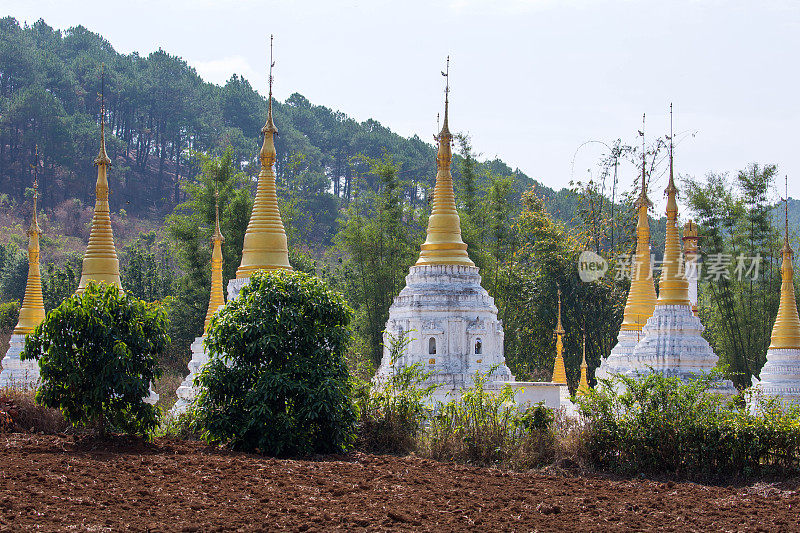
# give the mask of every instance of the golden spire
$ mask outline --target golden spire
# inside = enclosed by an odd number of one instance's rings
[[[793,281],[793,252],[789,242],[788,225],[788,179],[787,177],[785,208],[785,228],[781,270],[782,280],[780,302],[778,311],[772,332],[770,349],[800,349],[800,322],[795,297],[795,291]]]
[[[650,232],[649,228],[648,209],[651,203],[647,196],[646,171],[646,153],[644,131],[644,121],[645,117],[643,114],[642,145],[642,170],[640,195],[636,204],[638,211],[636,252],[631,267],[631,284],[627,298],[621,330],[630,331],[641,331],[643,326],[653,313],[656,302],[656,295],[651,270]]]
[[[562,325],[561,316],[561,291],[559,286],[557,293],[558,295],[558,313],[557,326],[554,332],[556,339],[556,357],[554,363],[554,368],[551,381],[554,383],[567,384],[565,366],[563,358],[563,337],[565,333]]]
[[[31,224],[27,233],[29,238],[28,251],[29,268],[25,292],[17,324],[13,331],[13,335],[26,335],[32,332],[45,318],[45,312],[43,300],[39,259],[40,255],[39,237],[42,232],[38,225],[37,212],[38,188],[38,172],[39,160],[38,145],[36,145],[35,154],[33,193],[33,207]]]
[[[683,228],[683,235],[682,240],[684,244],[684,249],[685,265],[694,264],[695,273],[692,275],[697,276],[697,267],[696,263],[699,255],[698,248],[699,235],[697,225],[691,220],[686,222]],[[692,311],[695,316],[699,316],[699,310],[696,301],[692,306]],[[689,274],[687,266],[687,275]]]
[[[223,289],[222,271],[223,261],[221,246],[224,241],[224,238],[220,231],[219,216],[219,193],[215,188],[215,227],[214,234],[211,241],[212,247],[211,270],[212,270],[210,298],[207,313],[205,320],[203,333],[205,334],[208,328],[211,318],[218,308],[225,305]]]
[[[576,392],[576,395],[583,395],[589,392],[588,378],[587,374],[588,370],[588,366],[586,360],[586,334],[584,329],[583,336],[583,351],[582,362],[580,366],[580,380],[579,385]]]
[[[276,175],[273,166],[277,156],[274,141],[274,135],[277,131],[272,118],[272,69],[275,64],[272,57],[272,35],[270,41],[270,56],[268,113],[267,122],[261,131],[264,136],[263,144],[259,154],[261,167],[258,179],[257,191],[250,220],[245,234],[241,264],[236,273],[236,279],[249,278],[256,270],[292,269],[289,263],[287,239],[277,202]]]
[[[104,69],[103,69],[100,99],[101,99],[101,135],[99,152],[93,163],[98,167],[96,187],[96,200],[89,241],[83,260],[82,274],[77,291],[79,295],[86,287],[90,281],[100,282],[116,286],[122,290],[119,271],[119,263],[115,247],[110,219],[109,196],[110,192],[107,176],[107,170],[111,161],[106,153],[104,125],[105,121],[104,94]]]
[[[677,188],[674,181],[673,146],[672,121],[672,103],[670,109],[671,125],[669,159],[669,182],[665,192],[667,196],[667,206],[666,211],[667,217],[665,247],[662,269],[659,286],[659,295],[656,305],[673,305],[692,306],[689,297],[689,283],[684,271],[680,239],[678,234],[677,219],[678,210],[677,201]]]
[[[460,219],[456,209],[452,178],[450,168],[452,157],[451,145],[453,137],[449,130],[448,118],[449,106],[449,56],[447,57],[447,71],[442,73],[446,78],[444,119],[441,130],[438,136],[437,172],[432,205],[432,210],[428,223],[426,242],[421,245],[421,252],[416,266],[425,265],[448,264],[475,266],[467,253],[467,246],[461,238]]]

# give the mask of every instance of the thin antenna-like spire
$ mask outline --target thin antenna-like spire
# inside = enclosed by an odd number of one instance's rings
[[[38,229],[37,211],[38,189],[38,176],[39,160],[39,156],[38,143],[35,146],[34,162],[33,167],[34,172],[33,189],[33,207],[32,220],[31,229],[35,228]]]
[[[276,131],[272,119],[272,98],[273,76],[272,71],[275,64],[273,57],[273,43],[274,37],[271,33],[270,38],[270,56],[269,77],[268,82],[269,86],[268,101],[268,122],[267,127],[271,126],[274,132]]]
[[[445,97],[445,105],[443,122],[440,134],[450,136],[448,120],[449,110],[449,65],[449,54],[446,61],[446,70],[441,74],[446,78]]]
[[[105,68],[104,64],[101,64],[101,91],[99,96],[100,100],[100,127],[101,131],[100,140],[100,149],[97,157],[94,161],[95,165],[107,165],[111,162],[106,152],[105,135],[104,125],[105,125],[104,87],[105,85]]]
[[[674,161],[673,154],[674,150],[673,135],[673,105],[674,104],[670,103],[670,120],[669,153],[669,183],[666,192],[667,196],[672,192],[677,193],[677,189],[674,182]]]
[[[788,175],[785,175],[785,196],[784,200],[785,206],[785,242],[787,246],[789,241],[788,228]]]

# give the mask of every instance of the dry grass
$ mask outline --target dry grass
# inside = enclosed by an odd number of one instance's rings
[[[34,398],[35,390],[13,387],[0,388],[0,410],[6,411],[11,417],[16,427],[21,431],[36,433],[54,434],[63,433],[69,426],[59,410],[43,407],[36,404]]]

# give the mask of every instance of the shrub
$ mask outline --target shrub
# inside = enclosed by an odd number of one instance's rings
[[[476,373],[473,386],[462,391],[461,397],[439,406],[438,412],[432,418],[427,437],[427,452],[432,458],[481,465],[497,465],[523,469],[547,464],[556,457],[557,441],[553,428],[553,413],[542,405],[533,406],[526,411],[520,411],[514,399],[515,390],[507,384],[498,392],[485,390],[485,383],[494,370],[494,367],[485,373]]]
[[[36,402],[44,406],[60,409],[67,421],[75,425],[95,425],[103,438],[108,424],[115,430],[144,435],[158,425],[158,409],[143,400],[149,395],[149,384],[161,374],[157,361],[158,354],[169,344],[166,314],[160,306],[144,302],[120,291],[115,287],[91,283],[81,295],[74,295],[55,308],[27,339],[21,358],[39,360],[41,385],[36,394]]]
[[[800,464],[800,411],[796,408],[785,409],[775,400],[758,401],[755,410],[738,406],[736,400],[710,392],[719,376],[709,375],[685,383],[678,378],[653,373],[638,379],[621,376],[601,381],[601,386],[578,400],[585,427],[581,440],[581,450],[592,466],[624,473],[664,474],[709,480],[760,474],[775,469],[796,470]]]
[[[16,325],[19,315],[20,305],[18,301],[12,301],[10,302],[6,302],[0,303],[0,332],[12,330]]]
[[[342,452],[352,444],[354,436],[355,409],[351,399],[352,388],[344,357],[346,346],[351,336],[350,321],[352,312],[340,294],[330,290],[319,278],[303,273],[280,270],[255,273],[237,297],[215,314],[207,333],[206,346],[211,358],[195,381],[200,390],[197,400],[197,412],[204,439],[209,442],[272,455],[287,455]]]
[[[432,376],[434,372],[425,371],[420,363],[400,368],[391,374],[383,384],[365,387],[359,399],[360,415],[358,437],[358,447],[374,453],[407,453],[416,449],[419,433],[430,410],[426,404],[437,386],[424,383]],[[409,341],[404,333],[398,338],[390,337],[391,341],[389,347],[392,367],[403,352]]]

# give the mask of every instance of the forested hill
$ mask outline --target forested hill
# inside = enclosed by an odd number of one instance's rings
[[[92,164],[98,148],[101,78],[101,65],[105,66],[105,98],[107,113],[108,152],[114,162],[112,173],[112,208],[147,218],[165,216],[181,201],[180,179],[198,172],[191,151],[217,152],[230,145],[246,170],[255,175],[260,132],[266,117],[266,101],[244,78],[234,75],[223,87],[204,82],[187,62],[160,49],[144,58],[137,53],[119,55],[105,38],[80,26],[65,31],[55,30],[41,20],[28,27],[9,17],[0,20],[0,189],[8,201],[18,201],[32,182],[30,164],[38,143],[44,163],[40,178],[41,199],[44,209],[52,209],[71,197],[92,203],[95,174]],[[380,157],[385,149],[399,162],[410,202],[422,201],[435,176],[435,147],[417,137],[403,138],[372,119],[359,123],[341,112],[315,105],[295,92],[284,103],[274,102],[275,121],[279,130],[277,172],[280,180],[301,177],[297,182],[310,194],[331,196],[329,204],[346,203],[354,192],[354,178],[366,174],[354,156]],[[518,191],[531,187],[533,180],[499,160],[479,162],[478,175],[515,176]],[[556,193],[543,187],[541,194],[550,198]]]

